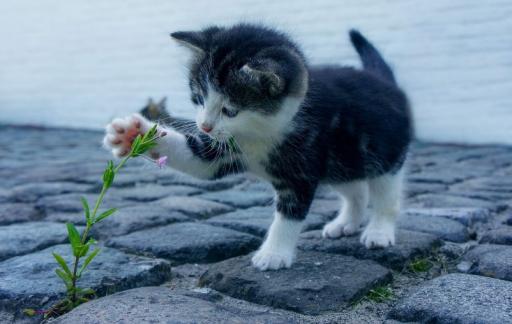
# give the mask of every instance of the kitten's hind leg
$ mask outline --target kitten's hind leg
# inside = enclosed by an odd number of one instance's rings
[[[402,169],[394,174],[388,174],[369,180],[370,196],[370,203],[372,210],[370,220],[361,237],[361,241],[367,248],[386,247],[395,244],[395,225],[396,219],[400,211],[403,176]]]
[[[343,200],[342,207],[335,219],[328,223],[324,226],[322,234],[324,238],[337,238],[344,235],[354,235],[359,229],[364,220],[364,215],[368,206],[369,194],[368,184],[366,180],[361,181],[356,181],[348,183],[333,185],[333,189],[339,192]]]

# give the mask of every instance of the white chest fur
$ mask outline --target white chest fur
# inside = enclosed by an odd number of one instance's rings
[[[273,143],[268,140],[240,140],[238,143],[242,152],[243,156],[243,160],[246,166],[248,171],[256,175],[269,180],[269,176],[265,170],[265,166],[268,162],[269,154],[273,147]]]

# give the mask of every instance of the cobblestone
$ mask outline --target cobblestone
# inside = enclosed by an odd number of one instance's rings
[[[65,287],[53,271],[58,267],[50,252],[57,252],[70,262],[72,257],[69,246],[65,245],[58,245],[34,253],[12,258],[0,263],[0,309],[12,311],[20,318],[23,308],[30,307],[43,309],[65,293]],[[95,261],[90,264],[88,270],[80,281],[81,286],[93,288],[99,296],[113,293],[117,291],[142,286],[159,285],[170,278],[170,266],[167,261],[129,255],[113,249],[103,248]]]
[[[27,223],[15,224],[7,226],[0,226],[0,261],[15,256],[25,254],[54,245],[66,242],[67,240],[67,232],[66,228],[63,224],[46,222],[29,222]]]
[[[24,222],[34,220],[41,218],[41,214],[33,206],[29,204],[19,203],[4,203],[0,205],[0,225],[3,225],[20,222]]]
[[[274,217],[274,209],[271,207],[254,207],[247,209],[239,210],[211,218],[206,221],[209,224],[225,227],[263,237],[266,233]],[[303,231],[312,230],[322,228],[324,224],[328,221],[328,217],[320,214],[310,213],[306,219],[303,227]]]
[[[180,290],[174,291],[164,287],[143,287],[121,292],[83,305],[68,314],[59,318],[55,323],[69,324],[82,323],[95,323],[99,324],[122,323],[188,323],[205,324],[226,322],[235,323],[301,323],[293,318],[293,316],[282,311],[271,310],[261,307],[255,309],[246,303],[239,302],[235,305],[226,306],[219,302],[206,299],[203,294]]]
[[[339,238],[334,240],[322,238],[321,231],[314,231],[302,233],[299,243],[299,249],[307,251],[317,251],[354,256],[361,259],[370,259],[397,270],[401,270],[412,259],[428,255],[436,247],[440,246],[440,241],[434,236],[429,234],[404,230],[398,230],[396,236],[396,245],[385,249],[366,249],[359,241],[359,236],[352,236]]]
[[[391,280],[391,271],[371,261],[365,260],[358,260],[352,257],[313,252],[305,252],[300,254],[292,268],[278,271],[262,272],[256,269],[251,265],[250,256],[235,258],[212,265],[206,273],[200,278],[200,285],[210,287],[233,297],[247,300],[256,303],[294,311],[305,314],[318,314],[329,311],[339,311],[366,294],[371,288],[387,283]]]
[[[512,242],[510,205],[512,200],[512,147],[472,146],[414,143],[410,154],[403,214],[398,223],[396,246],[385,249],[367,249],[360,244],[358,235],[333,240],[321,238],[321,227],[340,211],[341,200],[326,187],[318,190],[300,238],[297,261],[290,269],[260,273],[250,266],[250,255],[260,244],[272,220],[274,194],[269,184],[244,174],[213,181],[204,181],[170,170],[161,170],[142,160],[131,161],[116,180],[105,201],[105,208],[118,207],[119,211],[95,227],[91,234],[105,245],[81,284],[93,286],[99,293],[99,300],[84,305],[58,320],[66,324],[86,318],[91,322],[180,320],[186,318],[195,323],[207,323],[231,319],[235,321],[321,323],[348,322],[468,322],[499,323],[511,321]],[[8,154],[0,163],[0,322],[25,321],[21,311],[24,307],[45,308],[61,295],[64,288],[55,275],[56,264],[51,255],[54,249],[69,258],[64,221],[84,226],[84,218],[79,198],[84,195],[92,205],[100,189],[102,172],[110,155],[99,147],[102,134],[88,131],[20,128],[0,126],[0,134],[5,141],[1,146]],[[378,303],[373,299],[380,290],[391,291],[391,297]],[[178,265],[175,276],[171,280],[170,263]],[[410,271],[411,261],[418,265],[417,271]],[[156,285],[161,287],[131,289]],[[126,292],[103,297],[122,290]],[[446,274],[459,271],[467,274]],[[197,288],[198,283],[209,287]]]
[[[171,196],[187,196],[201,193],[203,190],[193,187],[180,185],[167,187],[160,185],[146,184],[128,188],[122,188],[118,189],[116,188],[109,192],[110,195],[123,198],[123,199],[130,200],[138,202],[148,202]]]
[[[220,214],[230,212],[236,209],[227,205],[196,197],[178,197],[174,196],[172,197],[168,197],[154,202],[153,205],[161,206],[168,209],[170,211],[175,211],[184,213],[192,217],[197,218],[206,218]]]
[[[228,229],[197,223],[178,223],[137,232],[112,239],[107,242],[108,246],[122,249],[131,253],[141,254],[173,260],[175,264],[190,262],[213,262],[247,253],[257,248],[261,241],[257,237]]]
[[[502,228],[491,230],[484,233],[480,240],[480,243],[504,244],[508,245],[512,245],[512,227],[508,226]]]
[[[390,312],[390,317],[404,322],[443,323],[512,323],[512,283],[500,280],[471,275],[457,274],[451,274],[434,279],[426,283],[410,296],[399,302],[397,306]]]
[[[475,247],[465,254],[463,260],[464,264],[458,268],[461,270],[465,270],[464,272],[512,281],[512,246],[488,244],[483,244]]]
[[[469,238],[469,233],[466,226],[454,220],[440,217],[426,215],[410,214],[406,214],[399,218],[397,224],[399,228],[432,234],[441,239],[454,242],[466,242]]]

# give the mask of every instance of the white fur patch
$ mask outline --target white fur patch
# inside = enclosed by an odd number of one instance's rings
[[[158,153],[158,155],[163,156],[164,155],[168,157],[168,162],[169,166],[180,171],[193,175],[196,177],[206,179],[212,178],[216,173],[218,165],[222,160],[207,162],[194,155],[187,144],[186,137],[180,133],[170,129],[165,129],[168,135],[160,139],[157,147],[152,150]]]
[[[273,222],[269,230],[265,241],[253,257],[252,262],[254,266],[263,271],[268,270],[275,270],[283,268],[289,268],[293,262],[295,255],[295,250],[299,235],[302,229],[302,222],[288,219],[276,211],[276,213]]]
[[[395,244],[395,227],[396,219],[400,212],[401,197],[403,178],[403,169],[396,174],[388,174],[372,179],[368,180],[370,192],[370,204],[372,207],[372,214],[369,222],[361,237],[361,241],[367,248],[382,247],[386,247]]]
[[[264,115],[258,112],[248,111],[241,112],[238,116],[231,121],[224,119],[225,125],[223,125],[235,138],[242,152],[249,171],[265,179],[270,180],[269,176],[264,169],[263,165],[267,160],[270,151],[283,140],[285,136],[294,126],[291,121],[299,109],[301,103],[301,99],[289,97],[284,100],[282,106],[276,114],[269,116]]]
[[[367,180],[357,181],[332,186],[335,190],[339,192],[343,200],[342,208],[335,219],[325,225],[322,234],[324,238],[337,238],[341,236],[346,236],[355,234],[363,223],[366,210],[367,210],[369,198],[369,192]]]

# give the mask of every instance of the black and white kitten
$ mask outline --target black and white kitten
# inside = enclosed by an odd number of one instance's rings
[[[397,87],[392,71],[374,47],[358,31],[350,31],[351,40],[363,62],[364,70],[334,66],[310,67],[296,44],[283,33],[259,25],[240,24],[229,28],[212,27],[196,32],[177,32],[170,35],[193,52],[189,82],[193,102],[197,107],[196,121],[175,120],[171,126],[160,126],[167,134],[154,150],[153,155],[167,155],[171,167],[198,177],[212,179],[235,173],[249,171],[270,182],[276,190],[276,208],[274,220],[262,245],[252,259],[253,265],[262,270],[290,267],[293,260],[297,241],[318,185],[329,185],[342,196],[344,203],[337,217],[323,228],[324,237],[333,238],[356,233],[364,223],[367,207],[371,206],[371,215],[361,237],[362,244],[369,248],[393,245],[395,241],[395,219],[399,213],[403,166],[412,133],[411,117],[406,95]],[[118,157],[127,154],[134,134],[145,133],[153,124],[139,115],[126,118],[114,120],[107,128],[104,144]]]

